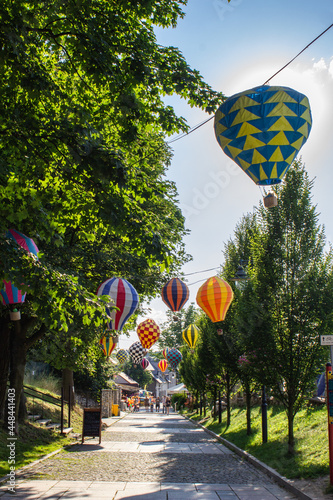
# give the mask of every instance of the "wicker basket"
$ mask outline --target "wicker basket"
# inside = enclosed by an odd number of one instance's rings
[[[278,205],[278,201],[276,195],[273,193],[267,193],[269,194],[264,197],[264,205],[267,209],[268,208],[274,207]]]
[[[21,319],[21,315],[20,311],[10,311],[10,319],[13,321],[17,321]]]

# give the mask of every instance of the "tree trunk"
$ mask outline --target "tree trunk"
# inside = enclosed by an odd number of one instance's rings
[[[0,321],[0,419],[3,420],[5,419],[5,407],[7,391],[7,385],[9,374],[10,347],[10,324],[8,318],[2,317]]]
[[[231,421],[231,414],[230,395],[230,391],[231,393],[230,386],[230,376],[228,372],[226,375],[226,395],[227,413],[227,419],[226,423],[227,429],[230,425]]]
[[[216,406],[217,392],[217,388],[218,387],[214,386],[213,395],[213,400],[214,398],[213,405],[213,418],[215,421],[216,415]]]
[[[12,393],[15,400],[15,433],[18,434],[18,423],[24,421],[26,414],[25,400],[22,400],[23,408],[21,404],[21,396],[23,389],[26,360],[26,355],[28,350],[36,341],[42,337],[45,331],[45,325],[42,325],[39,330],[34,333],[31,337],[27,337],[28,330],[36,324],[37,318],[31,317],[25,317],[20,320],[12,322],[12,328],[10,346],[10,365],[9,382]]]
[[[246,401],[246,409],[247,429],[247,435],[251,435],[252,434],[251,421],[251,393],[250,389],[249,384],[246,383],[245,385]]]
[[[287,414],[288,416],[288,454],[290,455],[294,455],[295,453],[295,448],[294,429],[293,425],[294,419],[293,408],[288,408]]]
[[[26,361],[26,347],[25,343],[26,337],[26,329],[22,319],[17,321],[13,321],[13,326],[10,349],[10,374],[9,379],[10,389],[12,389],[15,396],[15,434],[18,434],[19,413],[21,396],[23,388],[24,376]]]
[[[204,417],[206,417],[206,393],[203,394],[203,399],[204,413]]]
[[[62,372],[62,383],[64,391],[64,399],[71,402],[71,409],[73,409],[75,405],[75,398],[74,385],[73,370],[72,370],[68,368],[64,368]]]

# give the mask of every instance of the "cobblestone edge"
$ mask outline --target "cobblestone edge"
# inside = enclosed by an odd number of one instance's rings
[[[41,457],[41,458],[34,461],[16,470],[16,474],[20,473],[25,470],[25,469],[33,466],[59,453],[62,451],[80,443],[81,439],[81,436],[80,439],[78,439],[72,443],[66,445],[48,454]],[[105,428],[107,428],[114,424],[125,417],[128,414],[126,413],[122,415],[118,418],[119,419],[113,421],[108,424],[102,422],[102,426],[105,425]],[[0,486],[1,486],[7,482],[9,478],[9,474],[5,475],[7,476],[0,477]]]
[[[271,478],[277,483],[282,486],[287,490],[302,500],[313,500],[313,498],[309,496],[295,487],[294,485],[290,483],[288,479],[280,475],[277,471],[270,467],[265,464],[247,452],[239,448],[235,445],[224,438],[218,435],[212,431],[208,429],[201,424],[195,421],[184,415],[182,415],[183,417],[202,429],[238,455],[246,460]]]

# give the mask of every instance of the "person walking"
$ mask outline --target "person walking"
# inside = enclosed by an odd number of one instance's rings
[[[158,397],[157,396],[155,405],[156,411],[157,412],[159,412],[160,408],[160,398]]]
[[[162,397],[162,413],[164,414],[166,411],[165,402],[166,404],[166,397],[164,394]]]
[[[170,398],[168,397],[167,396],[165,405],[166,407],[166,414],[169,415],[170,408],[171,404]]]
[[[144,400],[144,403],[146,412],[150,411],[149,410],[149,400],[147,396],[146,396]]]
[[[151,397],[150,406],[151,412],[153,412],[154,408],[154,398],[153,396]]]

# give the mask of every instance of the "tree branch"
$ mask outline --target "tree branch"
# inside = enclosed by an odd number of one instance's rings
[[[46,331],[46,325],[43,323],[40,328],[36,331],[29,337],[27,338],[25,342],[26,346],[26,350],[30,349],[34,343],[35,343],[43,337]]]

